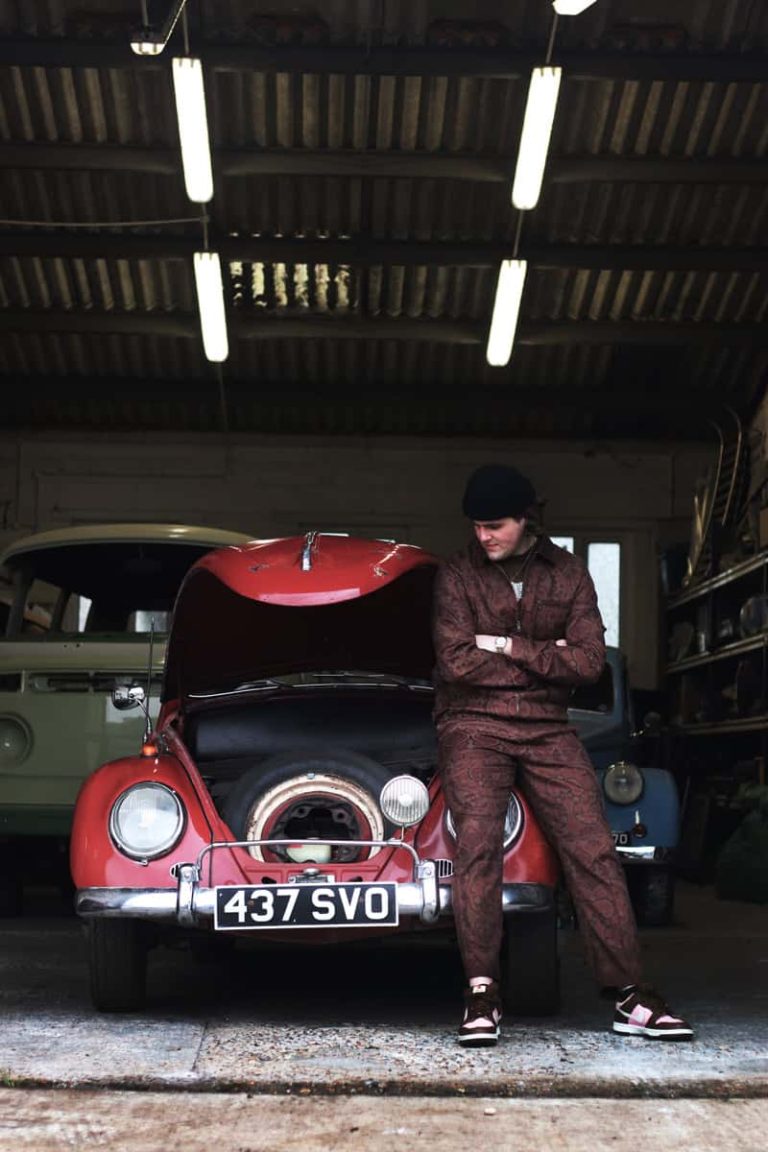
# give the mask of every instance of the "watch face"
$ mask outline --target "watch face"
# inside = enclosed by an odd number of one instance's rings
[[[495,641],[495,646],[499,651],[503,650],[506,645],[506,637],[497,637]]]

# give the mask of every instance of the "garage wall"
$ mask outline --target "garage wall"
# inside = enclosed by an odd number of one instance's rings
[[[78,523],[133,520],[186,522],[232,528],[263,537],[290,534],[316,528],[398,538],[444,554],[463,544],[468,532],[459,510],[466,475],[481,462],[512,463],[532,477],[545,504],[545,527],[554,534],[597,533],[604,539],[621,539],[625,549],[625,645],[636,684],[651,688],[657,683],[658,546],[674,541],[687,542],[695,480],[712,457],[701,445],[581,445],[570,443],[521,443],[460,440],[173,437],[157,435],[69,436],[49,435],[0,437],[0,538],[4,541],[32,531]]]

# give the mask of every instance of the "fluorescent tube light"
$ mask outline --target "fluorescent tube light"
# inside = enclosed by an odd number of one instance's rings
[[[226,360],[229,352],[220,260],[217,252],[195,252],[194,257],[194,270],[203,343],[205,354],[208,360],[218,362]]]
[[[512,192],[512,204],[519,209],[532,209],[538,202],[555,112],[562,72],[560,67],[546,66],[532,70]]]
[[[506,365],[510,358],[517,326],[528,261],[522,260],[503,260],[500,267],[486,353],[487,360],[490,365],[501,367]]]
[[[553,7],[555,12],[559,15],[573,16],[578,15],[594,4],[597,0],[553,0]]]
[[[173,83],[186,191],[190,200],[201,203],[209,202],[213,195],[213,180],[202,66],[200,59],[189,57],[175,57],[172,61]]]

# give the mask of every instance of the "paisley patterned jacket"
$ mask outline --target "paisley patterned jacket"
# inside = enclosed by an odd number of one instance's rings
[[[476,540],[441,564],[435,583],[433,633],[436,655],[436,693],[435,720],[438,725],[447,720],[485,717],[526,721],[565,721],[570,692],[576,686],[598,680],[605,661],[604,629],[592,580],[584,562],[541,535],[527,569],[522,597],[519,602],[502,566],[488,559]],[[477,649],[474,634],[506,635],[512,637],[512,657]],[[556,639],[566,639],[567,647],[555,646]]]

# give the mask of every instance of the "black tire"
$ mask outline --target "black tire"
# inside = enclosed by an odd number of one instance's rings
[[[514,1015],[525,1016],[545,1016],[557,1013],[560,1006],[559,963],[557,945],[557,912],[554,906],[543,911],[510,913],[505,916],[501,952],[501,975],[502,997],[505,1010]]]
[[[0,919],[7,919],[19,917],[23,911],[23,887],[20,876],[12,874],[0,876]]]
[[[670,868],[652,865],[647,867],[638,867],[634,876],[630,878],[630,890],[637,923],[644,927],[661,927],[672,923],[674,914],[675,876]]]
[[[366,791],[378,807],[378,796],[382,787],[392,776],[392,772],[380,763],[358,753],[341,749],[334,749],[321,753],[288,753],[270,757],[244,773],[232,788],[224,803],[222,816],[237,839],[245,838],[249,816],[256,802],[270,790],[281,784],[308,773],[338,777],[351,782]],[[384,835],[388,838],[394,831],[392,824],[384,821]]]
[[[146,1000],[147,944],[144,924],[130,919],[92,919],[87,924],[91,1000],[95,1008],[103,1012],[125,1012],[136,1011],[144,1005]]]

